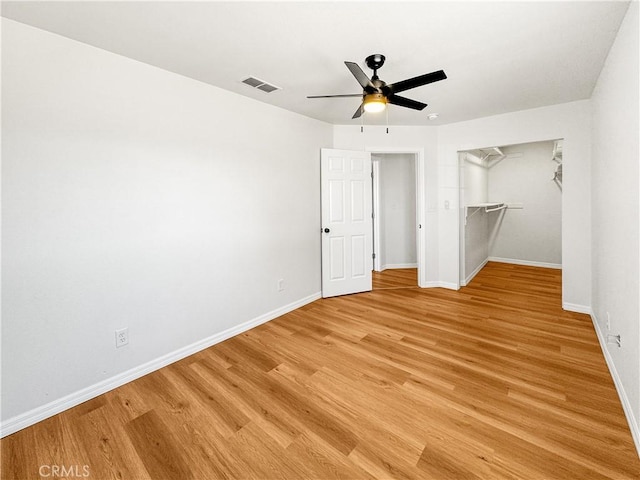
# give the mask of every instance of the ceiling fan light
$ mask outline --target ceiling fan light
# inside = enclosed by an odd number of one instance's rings
[[[380,93],[366,94],[363,101],[365,112],[370,113],[378,113],[383,111],[386,107],[387,99],[383,94]]]

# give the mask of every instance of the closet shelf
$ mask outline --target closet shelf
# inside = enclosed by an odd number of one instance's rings
[[[467,208],[493,208],[506,205],[504,202],[490,202],[486,203],[482,203],[472,204],[466,205]]]
[[[481,203],[466,205],[465,208],[465,225],[467,224],[467,220],[479,211],[483,209],[485,213],[488,213],[496,211],[500,211],[508,208],[507,204],[503,202],[490,202],[486,203]],[[469,210],[473,210],[471,214],[469,214]]]

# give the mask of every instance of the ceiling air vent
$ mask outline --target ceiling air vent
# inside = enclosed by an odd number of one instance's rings
[[[281,88],[276,86],[254,77],[250,76],[250,77],[243,79],[242,83],[261,90],[267,93],[270,93],[276,90],[278,90]]]

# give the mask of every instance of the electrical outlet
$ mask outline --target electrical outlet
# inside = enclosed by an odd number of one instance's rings
[[[277,287],[278,291],[283,291],[285,288],[284,284],[284,280],[283,279],[279,279],[277,283]]]
[[[606,312],[606,325],[607,331],[610,331],[611,329],[611,321],[609,312]]]
[[[129,342],[129,336],[128,327],[126,327],[121,329],[115,330],[116,346],[118,348],[127,345]]]

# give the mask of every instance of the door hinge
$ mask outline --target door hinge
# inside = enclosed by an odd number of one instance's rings
[[[375,261],[376,256],[375,252],[374,254],[373,252],[372,257]]]

